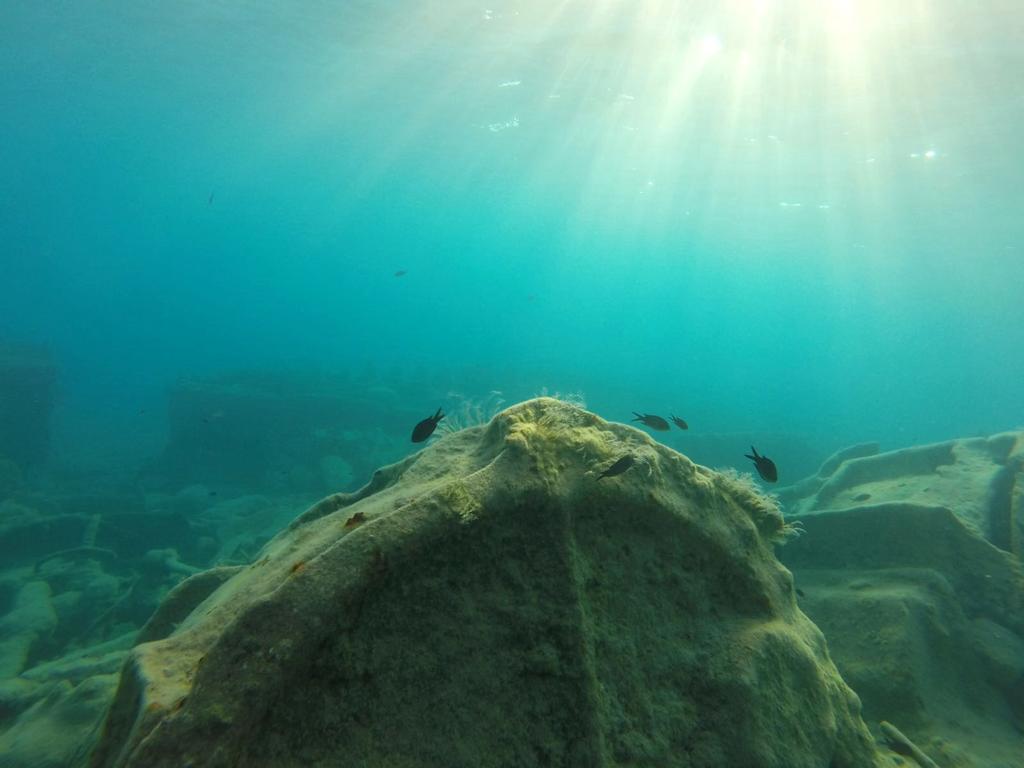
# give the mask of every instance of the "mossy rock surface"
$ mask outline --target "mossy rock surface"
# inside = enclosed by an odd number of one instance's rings
[[[1002,433],[986,438],[967,438],[879,453],[873,444],[856,446],[836,454],[824,463],[818,474],[778,491],[788,511],[798,515],[874,506],[878,504],[903,502],[924,507],[943,507],[949,509],[970,529],[997,547],[1024,559],[1024,431]]]
[[[859,714],[859,702],[830,661],[823,636],[795,604],[791,577],[772,552],[784,524],[775,506],[738,479],[703,469],[630,427],[613,424],[562,402],[544,398],[509,408],[487,425],[452,434],[399,464],[383,469],[363,492],[328,498],[267,544],[257,560],[218,588],[166,638],[136,646],[128,660],[92,766],[168,766],[380,766],[384,767],[633,766],[849,768],[884,764]],[[628,451],[639,460],[627,473],[598,481],[598,473]]]
[[[874,455],[838,455],[817,475],[781,492],[789,510],[797,512],[807,534],[781,551],[782,562],[792,568],[802,593],[801,606],[824,632],[837,667],[863,700],[865,719],[894,723],[942,767],[957,768],[1020,765],[1024,747],[1024,570],[1020,562],[1021,544],[1024,432],[1011,432],[987,438],[971,438]]]

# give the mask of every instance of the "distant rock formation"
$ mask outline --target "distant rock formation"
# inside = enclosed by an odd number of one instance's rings
[[[422,416],[403,403],[396,392],[384,386],[357,385],[346,377],[312,373],[302,375],[239,373],[227,376],[179,382],[169,393],[168,412],[170,434],[162,459],[152,469],[174,485],[179,482],[225,484],[266,492],[301,491],[320,494],[359,487],[355,480],[365,478],[381,464],[393,462],[408,451],[408,427]]]
[[[542,397],[505,410],[489,424],[445,436],[429,448],[379,472],[363,491],[328,497],[266,545],[255,562],[233,574],[167,634],[132,649],[92,764],[96,768],[373,765],[469,767],[658,765],[694,768],[860,768],[884,764],[859,714],[859,701],[832,666],[823,636],[796,605],[790,573],[778,563],[771,545],[789,532],[776,506],[739,477],[707,471],[629,426],[611,424],[568,404]],[[625,473],[597,481],[599,471],[629,452],[637,461]],[[185,616],[184,588],[169,615]]]
[[[807,534],[779,553],[804,594],[800,605],[824,632],[840,672],[863,699],[866,719],[893,721],[943,766],[1017,765],[1024,752],[1024,578],[1020,558],[1024,551],[1024,433],[1015,432],[880,453],[871,445],[855,447],[827,461],[816,475],[778,493]]]
[[[970,528],[997,547],[1012,552],[1020,558],[1024,555],[1024,433],[1008,432],[989,437],[957,440],[878,454],[877,444],[866,444],[842,451],[825,462],[818,474],[790,488],[780,489],[779,495],[791,513],[798,514],[870,506],[879,502],[909,501],[916,504],[947,507]]]

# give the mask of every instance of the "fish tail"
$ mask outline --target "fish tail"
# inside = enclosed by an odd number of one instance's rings
[[[757,449],[752,446],[751,445],[751,450],[753,454],[752,458],[754,459],[759,458],[758,452],[755,450]]]
[[[637,412],[633,412],[634,414],[637,418],[633,419],[633,421],[641,421],[645,418],[644,417],[643,415]]]
[[[444,418],[445,414],[443,412],[443,408],[439,407],[434,417],[434,422],[439,421]]]

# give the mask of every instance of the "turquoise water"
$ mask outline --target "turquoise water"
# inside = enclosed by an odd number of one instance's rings
[[[105,580],[79,609],[58,600],[54,623],[2,677],[136,630],[182,574],[223,562],[244,563],[303,507],[330,492],[361,487],[375,468],[412,452],[411,427],[442,405],[460,427],[536,394],[558,394],[617,422],[639,412],[685,417],[691,429],[654,435],[703,464],[747,470],[750,443],[779,464],[780,487],[799,481],[836,449],[867,440],[889,449],[1013,430],[1024,426],[1024,193],[1020,126],[1024,124],[1024,16],[1014,0],[970,2],[799,0],[525,2],[137,2],[81,0],[0,5],[0,468],[1,535],[0,552],[18,561],[0,570],[0,613],[14,612],[20,590],[58,550],[96,547],[115,553],[119,569],[96,565]],[[69,595],[94,576],[64,574]],[[157,557],[163,575],[151,585],[141,576]],[[24,358],[42,367],[41,384],[24,372]],[[34,528],[59,513],[63,526]]]
[[[275,3],[110,3],[10,5],[2,11],[0,161],[5,292],[0,327],[8,338],[46,343],[60,367],[63,403],[76,412],[158,409],[165,388],[179,377],[244,367],[493,364],[538,373],[538,387],[583,390],[589,401],[621,410],[684,410],[694,429],[805,431],[839,446],[861,438],[899,444],[1007,429],[1021,423],[1019,384],[1024,377],[1018,124],[1022,117],[1020,22],[1012,3],[920,5],[899,12],[882,5],[764,3],[518,4],[306,3],[301,10]]]

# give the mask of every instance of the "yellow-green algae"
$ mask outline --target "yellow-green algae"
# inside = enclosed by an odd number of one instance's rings
[[[791,575],[776,561],[771,545],[785,530],[778,507],[741,482],[696,465],[629,426],[613,424],[565,403],[542,397],[505,410],[485,426],[459,431],[401,463],[380,471],[367,490],[324,500],[266,546],[259,558],[208,597],[171,636],[137,646],[127,664],[93,766],[385,766],[389,768],[521,766],[763,766],[767,768],[850,768],[883,764],[859,715],[859,702],[835,671],[820,633],[794,604]],[[639,461],[627,474],[597,481],[599,471],[627,451]]]

